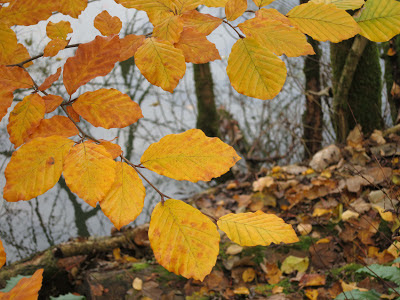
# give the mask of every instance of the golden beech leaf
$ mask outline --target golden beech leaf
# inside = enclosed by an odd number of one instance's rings
[[[115,168],[116,164],[111,155],[103,146],[88,142],[84,142],[73,147],[70,151],[65,160],[64,167],[64,175],[67,186],[82,199],[87,203],[93,207],[95,207],[97,202],[102,200],[108,192],[115,179]]]
[[[237,41],[233,46],[228,61],[227,72],[231,83],[235,90],[244,95],[264,100],[274,98],[280,91],[286,79],[286,67],[283,61],[273,54],[271,50],[262,46],[255,39],[244,38]]]
[[[61,96],[49,94],[49,95],[44,96],[43,99],[45,103],[45,113],[49,113],[53,111],[58,107],[60,106],[63,101],[63,99]]]
[[[171,43],[153,38],[147,38],[144,42],[142,46],[137,49],[135,56],[135,63],[145,78],[152,84],[158,86],[167,91],[172,93],[179,81],[184,76],[186,69],[185,58],[181,50],[175,48]]]
[[[382,42],[389,41],[394,36],[400,33],[400,2],[393,0],[386,0],[374,1],[368,0],[363,9],[360,16],[355,18],[361,28],[360,34],[370,40],[376,42]]]
[[[232,21],[235,20],[242,15],[246,11],[247,7],[247,0],[228,0],[227,4],[226,2],[225,11],[226,17],[228,21]]]
[[[28,51],[24,45],[19,43],[18,43],[16,49],[11,53],[1,56],[0,57],[0,64],[9,65],[14,64],[18,64],[25,61],[30,59],[31,58]],[[23,65],[26,68],[32,65],[33,63],[31,60]]]
[[[216,60],[221,59],[218,51],[214,44],[207,40],[206,36],[203,34],[198,32],[193,29],[187,29],[185,28],[181,34],[179,41],[174,46],[182,51],[185,57],[185,61],[194,63],[201,64]]]
[[[312,0],[309,2],[312,2],[318,4],[322,3],[327,4],[333,4],[338,8],[345,10],[354,10],[359,8],[363,6],[365,2],[364,0]]]
[[[253,1],[257,7],[262,8],[260,7],[266,6],[275,1],[276,0],[253,0]]]
[[[116,162],[115,176],[115,180],[108,193],[100,203],[101,208],[104,213],[110,220],[118,230],[136,219],[142,211],[144,205],[145,189],[136,171],[129,165],[123,162]]]
[[[120,49],[121,47],[119,61],[124,61],[134,56],[137,50],[143,43],[145,39],[145,35],[138,35],[130,34],[121,39],[120,40]]]
[[[10,113],[9,122],[7,129],[10,136],[10,140],[14,145],[15,148],[17,148],[25,142],[28,137],[36,128],[40,122],[43,118],[45,113],[45,104],[43,99],[37,94],[32,94],[24,97],[23,101],[19,102]]]
[[[154,27],[152,36],[161,40],[164,40],[169,42],[173,44],[177,42],[178,42],[181,33],[183,29],[183,21],[180,16],[174,15],[173,15],[164,19],[160,22]]]
[[[3,7],[0,11],[0,22],[5,23],[10,26],[17,25],[23,25],[27,26],[36,24],[43,20],[47,20],[52,14],[52,12],[56,10],[56,6],[54,2],[55,1],[33,0],[28,1],[24,0],[13,0],[8,7]]]
[[[68,45],[69,41],[58,38],[51,40],[46,46],[43,52],[44,52],[44,57],[53,57],[58,54],[58,52],[64,49]]]
[[[8,91],[5,89],[0,85],[0,122],[2,119],[7,113],[8,108],[11,106],[13,99],[13,93],[10,91]]]
[[[0,84],[2,88],[12,92],[17,89],[24,88],[32,88],[33,86],[33,82],[28,72],[19,67],[12,67],[0,66]]]
[[[143,117],[141,110],[138,104],[132,101],[129,96],[115,89],[100,89],[95,91],[82,94],[72,105],[72,106],[76,112],[94,126],[98,127],[102,127],[107,129],[112,128],[122,128],[130,125],[136,122]]]
[[[73,108],[72,106],[66,106],[66,109],[68,114],[72,119],[73,120],[78,123],[80,122],[80,117]]]
[[[50,39],[54,39],[58,38],[61,39],[66,40],[68,34],[73,32],[70,22],[66,21],[61,21],[57,23],[54,23],[50,21],[47,25],[46,27],[46,31],[47,35]]]
[[[107,36],[114,34],[118,34],[122,28],[122,24],[121,20],[117,17],[116,16],[112,17],[108,12],[108,11],[104,10],[95,17],[94,22],[94,27],[99,30],[102,35]]]
[[[307,41],[306,36],[296,29],[280,22],[280,21],[261,19],[263,18],[252,18],[238,25],[241,31],[249,38],[253,38],[261,45],[269,49],[277,55],[279,56],[283,54],[287,55],[289,57],[295,57],[310,54],[315,54],[312,46]]]
[[[202,0],[171,0],[171,4],[172,10],[173,11],[178,15],[182,14],[186,12],[195,10],[201,3],[202,5]]]
[[[192,10],[184,13],[181,17],[183,21],[183,25],[185,29],[193,29],[207,36],[212,32],[222,23],[222,19],[213,16],[209,14],[205,14],[201,13],[196,10]]]
[[[100,138],[100,145],[102,145],[111,155],[113,159],[115,159],[122,154],[123,151],[122,151],[121,147],[117,144],[115,144],[109,141],[101,140]]]
[[[346,39],[348,39],[360,32],[360,28],[351,16],[345,11],[336,7],[334,4],[317,4],[310,2],[294,7],[287,15],[292,25],[296,26],[301,31],[309,35],[316,40],[321,41],[330,41],[336,43]]]
[[[201,3],[202,4],[208,7],[225,7],[225,6],[228,1],[229,0],[202,0]]]
[[[4,248],[4,247],[1,240],[0,241],[0,269],[6,262],[6,254]]]
[[[13,54],[17,47],[17,38],[15,32],[5,24],[2,24],[0,20],[0,50],[1,48],[0,57],[0,63],[6,64],[2,62],[7,58],[12,54]]]
[[[88,2],[88,0],[59,0],[54,2],[58,3],[57,4],[57,9],[60,13],[71,16],[71,17],[76,18],[81,14],[81,12],[85,10],[87,6]]]
[[[202,281],[211,271],[216,262],[219,251],[219,243],[220,237],[215,224],[198,210],[182,201],[173,199],[169,199],[163,203],[158,203],[152,213],[148,235],[155,257],[159,264],[168,270],[184,277],[197,279]]]
[[[53,74],[46,78],[44,82],[40,85],[38,89],[41,91],[43,91],[51,87],[52,84],[59,79],[59,77],[61,74],[61,67],[59,67],[56,72],[57,73]],[[46,112],[47,114],[47,111]]]
[[[74,143],[73,141],[61,136],[52,136],[43,138],[37,138],[25,144],[19,149],[12,154],[11,159],[5,170],[6,184],[4,188],[3,198],[10,202],[15,202],[21,200],[29,200],[44,193],[53,187],[58,181],[61,175],[65,157]]]
[[[187,180],[192,182],[196,182],[200,180],[208,181],[215,177],[218,177],[227,172],[240,158],[232,147],[224,143],[219,138],[208,138],[200,129],[191,129],[187,131],[179,134],[171,134],[164,137],[158,142],[150,145],[141,157],[141,162],[143,166],[159,174],[178,180]]]
[[[27,277],[20,279],[16,285],[8,292],[4,293],[0,292],[0,299],[5,300],[37,300],[39,291],[42,285],[42,279],[43,269],[38,269],[31,277]]]
[[[46,137],[56,135],[65,137],[69,137],[74,136],[79,134],[78,130],[74,124],[68,117],[56,115],[48,119],[42,119],[39,125],[27,139],[26,142],[34,139],[38,137]]]
[[[291,243],[298,242],[299,240],[295,232],[290,224],[286,224],[282,219],[273,214],[267,214],[259,210],[254,213],[245,213],[233,214],[233,213],[223,216],[218,220],[217,224],[220,229],[225,232],[232,241],[242,246],[254,246],[258,245],[267,246],[273,243],[278,244],[282,242],[285,243]]]
[[[259,18],[263,19],[272,20],[278,21],[284,24],[291,26],[291,24],[289,20],[285,15],[281,14],[278,10],[274,9],[269,9],[263,8],[257,11],[256,12],[256,17]]]
[[[70,57],[64,65],[63,76],[64,84],[69,95],[71,95],[81,86],[85,84],[94,78],[100,76],[105,76],[114,68],[114,64],[119,60],[120,45],[119,44],[119,37],[117,36],[102,37],[98,36],[92,41],[88,43],[79,45],[74,57]]]

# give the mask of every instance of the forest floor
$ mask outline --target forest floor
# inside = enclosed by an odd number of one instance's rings
[[[210,189],[186,201],[215,219],[229,213],[254,212],[258,210],[277,215],[293,226],[300,239],[298,243],[251,247],[240,247],[222,234],[218,259],[212,272],[202,282],[181,277],[169,272],[157,264],[148,245],[147,226],[143,225],[135,231],[134,238],[127,243],[109,247],[110,251],[83,252],[57,259],[57,268],[63,272],[63,277],[54,275],[45,276],[43,298],[69,292],[85,295],[89,299],[267,299],[275,300],[292,299],[393,299],[400,297],[400,263],[398,250],[400,246],[398,203],[400,199],[400,136],[392,134],[384,137],[378,131],[365,141],[356,129],[349,136],[345,147],[331,145],[313,157],[308,165],[275,166],[271,169],[264,169],[252,179],[246,178],[234,180]],[[120,233],[115,231],[114,236],[122,236],[131,229],[126,228]],[[74,240],[69,243],[83,242]],[[52,253],[58,252],[54,247]]]

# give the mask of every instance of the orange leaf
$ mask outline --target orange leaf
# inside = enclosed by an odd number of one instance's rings
[[[46,46],[44,50],[44,57],[53,57],[58,54],[58,52],[64,49],[68,45],[69,41],[58,38],[51,40]]]
[[[202,1],[200,0],[171,0],[169,5],[172,9],[177,15],[180,15],[185,12],[194,10],[200,5]]]
[[[0,11],[0,20],[6,23],[10,26],[17,25],[23,25],[27,26],[36,24],[43,20],[47,20],[52,14],[52,12],[56,10],[55,2],[48,0],[32,0],[28,1],[24,0],[13,0],[8,7],[3,7]]]
[[[6,262],[6,255],[1,239],[0,242],[0,269]]]
[[[38,89],[41,91],[43,91],[51,87],[52,84],[56,81],[57,81],[61,73],[61,67],[59,67],[56,72],[57,73],[53,74],[46,78],[44,82],[40,85]],[[47,111],[46,112],[47,114]]]
[[[7,113],[8,108],[11,106],[13,99],[13,93],[10,91],[8,91],[1,86],[0,87],[0,122],[2,119]]]
[[[49,94],[49,95],[44,96],[43,99],[45,103],[45,113],[49,113],[53,111],[58,107],[60,106],[63,101],[63,99],[61,96]],[[78,117],[78,123],[79,121],[79,115]],[[44,85],[43,83],[42,85]]]
[[[278,10],[274,9],[269,9],[263,8],[255,12],[257,13],[255,14],[257,18],[272,20],[279,21],[284,24],[291,26],[291,24],[289,20],[285,15],[281,14]]]
[[[225,6],[227,2],[227,0],[202,0],[202,4],[209,7],[225,7]]]
[[[94,22],[94,27],[99,30],[102,35],[107,36],[114,34],[118,34],[122,28],[122,24],[121,20],[117,17],[115,16],[113,17],[105,10],[99,14],[95,17]]]
[[[310,54],[315,54],[312,46],[307,41],[306,36],[296,29],[280,22],[281,21],[270,20],[259,18],[252,18],[254,19],[249,19],[238,25],[241,31],[249,38],[253,38],[258,41],[258,43],[266,47],[279,56],[285,54],[289,57],[295,57]]]
[[[3,198],[11,202],[22,200],[29,200],[44,193],[54,186],[58,181],[61,175],[65,157],[72,146],[74,142],[66,138],[58,136],[51,136],[43,138],[37,138],[25,144],[19,149],[13,153],[10,161],[5,170],[6,184],[4,188]]]
[[[135,57],[135,63],[145,78],[152,84],[160,87],[163,89],[172,93],[179,81],[185,73],[186,69],[185,59],[181,51],[181,50],[175,48],[171,43],[153,38],[147,38],[142,45],[137,51]]]
[[[228,21],[232,21],[235,20],[242,15],[246,11],[247,7],[247,0],[228,0],[227,4],[226,2],[225,11],[226,17]]]
[[[79,121],[80,123],[80,117],[73,108],[72,106],[66,106],[66,109],[68,114],[74,121],[78,123]]]
[[[24,45],[19,43],[18,43],[16,48],[12,53],[5,55],[1,56],[0,64],[10,65],[13,64],[18,64],[31,58],[28,51]],[[28,62],[23,65],[25,68],[30,66],[34,63],[31,61],[29,62]]]
[[[43,118],[45,113],[45,104],[43,99],[37,94],[32,94],[27,96],[20,102],[16,105],[10,114],[7,130],[10,136],[10,140],[14,145],[15,149],[16,148],[23,144],[28,137],[35,129]]]
[[[56,2],[58,6],[58,11],[63,14],[68,15],[74,18],[78,18],[82,11],[86,9],[88,2],[88,0],[58,0]]]
[[[20,279],[18,283],[7,293],[0,293],[0,299],[5,300],[37,300],[39,291],[42,285],[42,279],[43,269],[38,269],[32,276],[28,278],[24,278]]]
[[[221,217],[217,222],[218,227],[227,234],[228,237],[234,242],[242,246],[253,246],[260,245],[267,246],[273,243],[278,244],[282,242],[285,243],[291,243],[298,242],[299,240],[291,225],[287,224],[280,218],[273,214],[266,214],[260,210],[254,213],[244,213],[234,214],[232,213]]]
[[[119,36],[102,37],[98,36],[93,41],[79,46],[74,57],[69,58],[64,66],[63,77],[64,84],[69,95],[71,95],[81,86],[85,84],[94,78],[100,76],[105,76],[113,69],[114,65],[119,59],[120,46],[119,45]]]
[[[139,47],[142,45],[146,37],[142,35],[138,35],[130,34],[121,39],[120,40],[120,48],[121,48],[119,61],[124,61],[128,59],[134,55]]]
[[[276,0],[253,0],[253,1],[257,7],[262,8],[260,7],[266,6],[273,2],[274,1]]]
[[[141,110],[138,104],[132,101],[129,96],[115,89],[100,89],[93,92],[87,92],[81,95],[72,105],[72,106],[77,113],[93,125],[97,127],[102,127],[107,129],[112,128],[122,128],[130,125],[136,122],[143,117]]]
[[[56,135],[65,137],[69,137],[74,136],[79,134],[78,130],[73,123],[68,117],[56,115],[48,119],[43,119],[33,133],[28,137],[27,141],[34,139],[38,137],[46,137]]]
[[[1,87],[7,90],[12,92],[13,91],[20,88],[32,88],[33,86],[33,82],[28,72],[19,67],[12,67],[0,66],[0,83]]]
[[[166,18],[165,18],[154,27],[152,36],[171,43],[176,43],[179,39],[181,33],[183,29],[183,22],[180,16],[172,15]]]
[[[115,162],[103,146],[88,142],[84,142],[73,147],[70,151],[65,160],[64,167],[64,176],[68,187],[81,198],[90,205],[95,207],[97,202],[102,200],[111,188],[115,178]]]
[[[183,25],[185,29],[190,28],[195,30],[206,35],[207,36],[208,35],[213,31],[222,23],[222,19],[213,16],[208,14],[204,14],[194,10],[191,11],[185,12],[181,17],[183,21]]]
[[[115,144],[109,141],[101,140],[99,141],[101,141],[100,145],[101,145],[111,154],[113,159],[115,159],[122,154],[123,151],[122,151],[121,147],[117,144]]]
[[[193,278],[202,281],[206,275],[210,273],[216,261],[219,250],[219,243],[220,237],[215,224],[198,210],[182,201],[173,199],[169,199],[163,203],[158,203],[152,213],[148,235],[156,260],[165,268],[170,271],[188,278]]]
[[[180,134],[171,134],[164,137],[158,142],[150,145],[141,158],[142,165],[151,170],[159,174],[178,180],[187,180],[192,182],[196,182],[200,180],[208,181],[227,172],[240,158],[232,147],[224,143],[219,138],[208,138],[200,129],[192,129]]]
[[[194,63],[201,64],[216,60],[221,59],[218,51],[213,43],[209,42],[204,34],[198,32],[193,29],[187,29],[185,28],[181,34],[179,41],[175,46],[176,48],[181,49],[185,57],[185,61]]]
[[[50,39],[57,39],[57,38],[61,39],[66,40],[68,34],[73,32],[70,22],[66,21],[61,21],[57,23],[54,23],[50,21],[47,25],[46,27],[46,31],[47,35]]]
[[[6,25],[0,22],[0,47],[2,50],[0,53],[0,61],[2,64],[5,59],[3,59],[9,57],[15,51],[17,47],[17,38],[15,32]]]
[[[104,213],[110,220],[118,230],[123,226],[128,224],[137,218],[143,209],[145,194],[145,189],[140,178],[135,170],[127,164],[123,162],[116,162],[115,176],[115,180],[108,193],[100,203],[101,208]]]

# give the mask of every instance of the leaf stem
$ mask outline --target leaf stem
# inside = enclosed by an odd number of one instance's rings
[[[239,32],[234,26],[227,21],[225,20],[223,20],[223,24],[224,23],[228,25],[238,34],[239,38],[243,39],[244,38],[246,37],[244,36],[240,33]]]

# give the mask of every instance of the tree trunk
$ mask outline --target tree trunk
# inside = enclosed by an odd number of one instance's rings
[[[321,90],[320,77],[320,62],[321,52],[319,46],[319,42],[308,36],[308,41],[313,47],[316,54],[306,56],[303,70],[304,70],[306,86],[306,109],[303,116],[303,127],[304,129],[303,134],[305,158],[310,158],[316,152],[321,149],[322,137],[323,116],[321,104],[321,97],[317,93]]]
[[[219,137],[219,119],[215,102],[215,98],[213,88],[213,81],[209,63],[204,64],[193,64],[194,70],[194,77],[197,101],[198,112],[196,128],[201,129],[208,137]]]
[[[383,124],[383,120],[381,114],[381,89],[382,87],[378,48],[376,44],[367,40],[361,36],[356,37],[336,44],[331,43],[331,61],[333,76],[333,91],[334,95],[332,120],[336,135],[337,142],[344,143],[349,132],[354,128],[357,123],[361,125],[364,134],[370,134],[373,130],[382,128]]]
[[[393,124],[400,124],[400,36],[398,35],[393,38],[387,43],[388,47],[384,47],[385,69],[385,78],[387,89],[387,93],[388,101],[390,105],[391,113]]]

